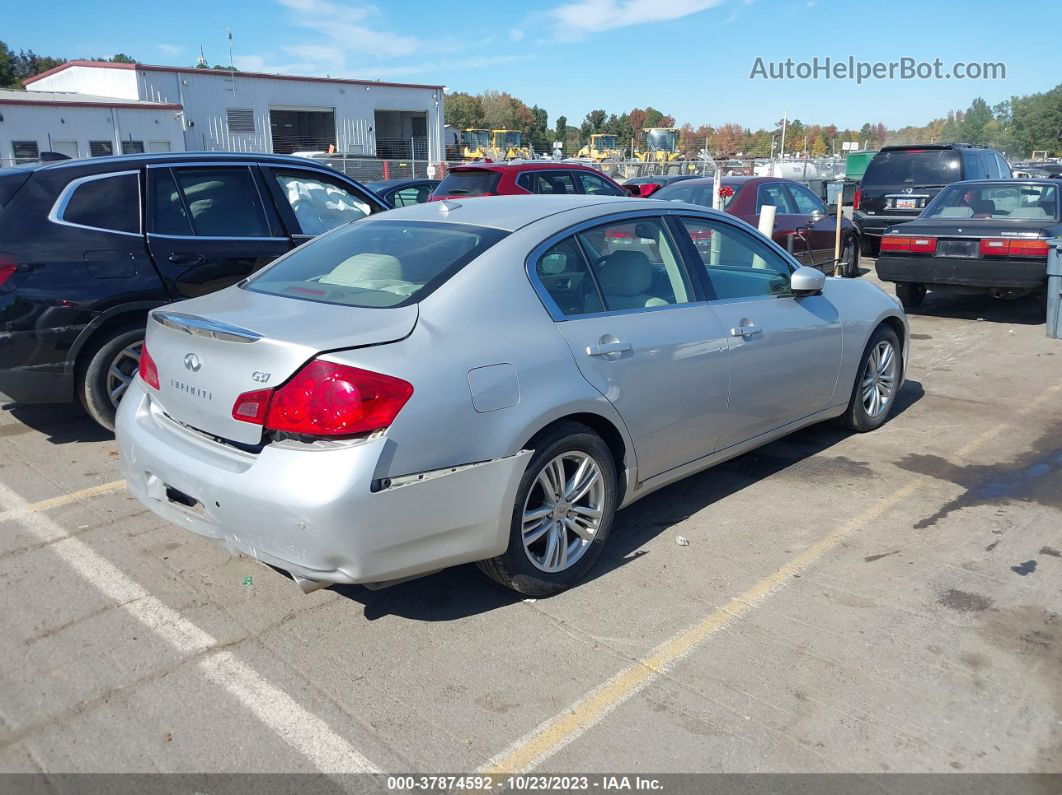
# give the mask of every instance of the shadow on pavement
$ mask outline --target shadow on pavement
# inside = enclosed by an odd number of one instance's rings
[[[96,442],[113,440],[114,434],[100,426],[87,415],[79,404],[29,404],[7,403],[0,407],[8,412],[28,429],[34,430],[45,436],[50,443],[57,445],[82,442]]]
[[[828,422],[814,425],[671,485],[639,501],[617,514],[609,539],[601,557],[588,576],[588,581],[604,576],[649,552],[642,548],[650,541],[676,524],[732,494],[825,451],[849,436],[849,432]],[[447,621],[483,613],[521,601],[522,597],[498,586],[479,574],[475,566],[465,565],[376,591],[359,586],[333,586],[332,590],[364,606],[364,616],[371,621],[391,614],[418,621]],[[880,432],[925,395],[921,382],[908,380],[898,396],[892,416]],[[852,462],[842,456],[828,459],[827,465],[836,468],[839,487],[843,487],[845,477],[873,476],[873,470],[860,462]]]

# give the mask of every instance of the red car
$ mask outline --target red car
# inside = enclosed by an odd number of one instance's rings
[[[485,196],[539,194],[576,194],[626,196],[632,193],[601,172],[582,164],[544,161],[502,163],[478,163],[453,167],[432,194],[430,201]]]
[[[748,177],[734,176],[722,178],[723,210],[758,228],[760,209],[763,205],[774,205],[776,210],[773,238],[782,248],[787,246],[791,234],[793,254],[802,262],[829,272],[833,270],[836,217],[823,202],[803,184],[794,180],[770,177]],[[664,187],[652,194],[652,199],[688,202],[708,206],[712,206],[713,178],[700,178],[678,182]],[[860,246],[859,232],[853,222],[842,217],[841,262],[836,272],[846,277],[857,277]]]

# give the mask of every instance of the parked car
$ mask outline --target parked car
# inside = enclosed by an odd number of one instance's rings
[[[956,143],[894,146],[883,147],[873,158],[867,167],[853,200],[853,219],[860,232],[864,255],[877,257],[882,233],[889,227],[916,218],[935,196],[946,186],[959,181],[973,179],[1009,179],[1012,175],[1010,166],[1000,153],[982,146]]]
[[[478,163],[452,167],[432,195],[430,201],[452,198],[487,196],[539,194],[584,194],[602,196],[626,196],[632,193],[598,170],[582,164],[539,161],[518,161],[502,163]]]
[[[374,194],[343,175],[300,158],[264,154],[182,153],[75,160],[0,170],[0,390],[13,401],[29,403],[81,401],[97,423],[112,428],[115,408],[136,372],[148,310],[172,301],[202,295],[238,282],[278,256],[323,231],[389,208]]]
[[[366,187],[372,190],[391,207],[398,207],[427,202],[433,190],[440,184],[440,180],[413,178],[393,179],[366,183]]]
[[[855,226],[848,218],[842,218],[842,236],[841,261],[835,270],[834,259],[836,224],[836,206],[828,207],[804,185],[794,180],[769,177],[723,177],[721,187],[725,211],[758,228],[761,207],[766,204],[776,206],[776,212],[773,239],[781,246],[788,247],[791,235],[793,253],[803,263],[851,278],[859,275],[859,235]],[[708,207],[712,206],[714,179],[700,178],[668,186],[654,193],[652,199],[688,202]]]
[[[626,188],[629,186],[637,186],[639,190],[639,195],[643,197],[648,197],[660,189],[676,182],[692,179],[697,179],[701,175],[693,174],[672,174],[668,175],[657,175],[636,177],[626,180],[621,184]]]
[[[524,196],[428,203],[394,210],[321,236],[236,286],[152,312],[138,377],[118,410],[119,459],[130,490],[149,509],[185,528],[292,574],[305,591],[333,583],[386,583],[474,560],[499,583],[531,596],[551,595],[583,579],[607,542],[615,511],[662,486],[828,417],[860,432],[883,425],[903,382],[909,327],[897,301],[869,282],[825,279],[737,218],[700,207],[603,196]],[[617,244],[614,233],[634,225],[638,244]],[[706,250],[695,245],[708,235],[719,242]]]
[[[876,267],[879,278],[896,283],[896,292],[906,309],[921,305],[927,289],[991,294],[1000,298],[1013,298],[1028,294],[1040,294],[1046,308],[1046,269],[1049,239],[1062,235],[1061,181],[1048,179],[983,180],[954,183],[936,196],[916,220],[885,230]]]

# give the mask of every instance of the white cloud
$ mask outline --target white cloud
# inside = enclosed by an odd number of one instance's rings
[[[508,36],[510,41],[515,43],[521,41],[526,35],[524,30],[514,28],[509,31]]]
[[[555,37],[561,40],[573,40],[582,38],[593,33],[635,25],[677,19],[706,10],[719,5],[726,0],[575,0],[551,9],[548,13],[555,25]]]
[[[183,50],[182,46],[170,44],[162,43],[157,45],[158,50],[167,55],[177,55]]]

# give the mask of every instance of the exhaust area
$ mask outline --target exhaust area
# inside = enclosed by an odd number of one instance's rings
[[[308,594],[321,589],[329,587],[333,583],[324,581],[318,581],[302,577],[294,574],[289,574],[304,594]]]

